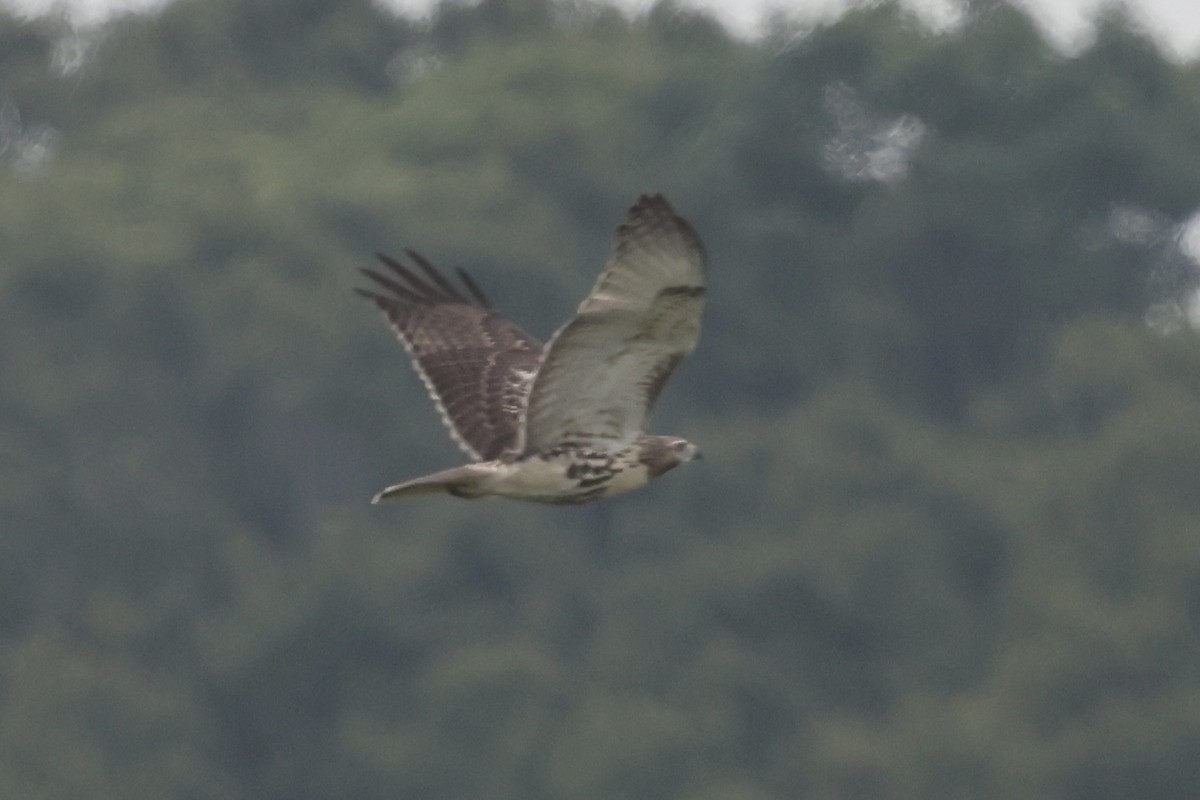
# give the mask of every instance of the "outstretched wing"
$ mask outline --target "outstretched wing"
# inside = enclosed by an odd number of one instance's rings
[[[705,293],[704,253],[701,241],[689,223],[677,215],[662,195],[639,196],[618,231],[615,250],[594,288],[574,316],[547,344],[529,396],[522,452],[529,454],[568,440],[630,440],[644,430],[647,415],[676,365],[696,347]]]
[[[361,270],[377,287],[355,290],[381,308],[410,356],[414,366],[457,444],[473,459],[489,460],[511,455],[519,445],[520,419],[528,389],[542,352],[542,344],[507,319],[492,311],[487,299],[467,273],[458,270],[465,294],[414,251],[406,251],[411,261],[424,273],[423,278],[385,254],[376,255],[391,271],[386,274],[367,269]]]

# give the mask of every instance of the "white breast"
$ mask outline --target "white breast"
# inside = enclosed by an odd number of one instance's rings
[[[533,458],[511,464],[501,465],[486,481],[484,489],[489,493],[519,498],[550,498],[564,494],[575,487],[575,482],[566,477],[566,463],[562,461],[548,461],[538,458]]]

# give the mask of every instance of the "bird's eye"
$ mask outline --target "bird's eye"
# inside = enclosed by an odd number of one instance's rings
[[[677,453],[684,453],[687,449],[688,443],[685,441],[680,441],[675,443],[674,448]]]

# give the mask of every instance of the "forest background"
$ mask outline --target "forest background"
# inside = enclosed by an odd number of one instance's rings
[[[1167,59],[1119,12],[1100,18],[1094,43],[1071,57],[1055,51],[1022,12],[995,0],[966,2],[960,26],[934,34],[892,4],[861,7],[833,22],[740,41],[709,18],[665,4],[632,19],[600,3],[517,0],[441,5],[426,22],[396,17],[363,0],[186,0],[84,32],[61,20],[0,17],[0,797],[39,800],[395,798],[790,800],[797,798],[1195,798],[1200,784],[1200,351],[1195,329],[1200,197],[1200,69]],[[536,336],[547,337],[589,289],[625,207],[641,191],[664,191],[707,240],[711,294],[701,345],[664,393],[653,427],[697,441],[707,458],[646,489],[600,506],[562,509],[436,497],[372,508],[369,497],[387,483],[461,461],[378,313],[350,292],[372,252],[416,248],[440,266],[469,268],[502,308]]]

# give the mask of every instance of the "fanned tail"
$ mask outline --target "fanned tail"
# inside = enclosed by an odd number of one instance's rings
[[[445,470],[388,487],[379,493],[372,499],[372,503],[412,496],[441,493],[445,492],[459,497],[472,499],[480,497],[484,494],[479,485],[482,477],[487,473],[476,463]]]

